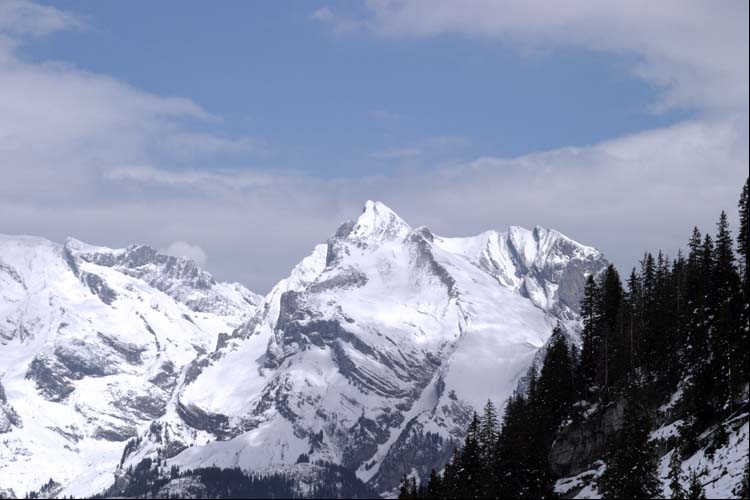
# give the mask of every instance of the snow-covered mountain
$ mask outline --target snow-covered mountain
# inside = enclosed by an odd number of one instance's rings
[[[428,473],[431,467],[443,465],[454,439],[461,439],[471,413],[489,398],[502,402],[512,392],[559,320],[573,330],[586,276],[608,265],[600,253],[551,230],[512,228],[505,232],[490,231],[471,238],[443,238],[422,227],[413,229],[385,205],[368,201],[359,219],[342,224],[328,242],[320,245],[266,296],[255,317],[222,342],[216,352],[198,357],[185,372],[164,415],[128,445],[123,464],[135,464],[146,457],[168,458],[167,464],[190,468],[213,465],[257,469],[295,463],[301,456],[333,462],[357,470],[359,477],[383,493],[393,489],[404,472]]]
[[[379,492],[391,491],[404,471],[425,474],[445,461],[453,440],[461,439],[471,412],[489,398],[501,402],[513,391],[559,320],[574,334],[585,277],[608,265],[600,253],[551,230],[512,228],[505,232],[489,231],[470,238],[443,238],[422,227],[413,229],[384,204],[368,201],[359,219],[342,224],[263,299],[236,284],[219,283],[188,259],[165,256],[144,245],[115,250],[92,246],[70,239],[63,245],[31,237],[0,237],[0,485],[21,494],[54,479],[63,495],[90,495],[108,488],[117,473],[145,458],[167,459],[167,464],[190,468],[214,465],[252,470],[292,470],[296,461],[329,461],[352,469]]]
[[[182,368],[199,356],[214,351],[221,334],[228,334],[252,317],[262,299],[238,284],[219,283],[189,260],[162,255],[145,245],[116,250],[90,246],[70,238],[64,245],[33,237],[0,236],[0,490],[13,490],[18,496],[51,480],[71,487],[72,494],[97,492],[110,484],[127,439],[142,433],[153,420],[162,416],[172,397]]]

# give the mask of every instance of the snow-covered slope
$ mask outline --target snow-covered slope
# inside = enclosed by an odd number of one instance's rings
[[[127,439],[140,433],[166,410],[182,367],[200,355],[214,351],[221,333],[229,334],[253,315],[261,299],[238,284],[219,283],[189,260],[162,255],[147,246],[135,246],[117,250],[90,246],[70,238],[63,246],[40,238],[0,235],[0,485],[20,495],[52,479],[65,486],[75,485],[70,494],[91,494],[109,485]]]
[[[441,238],[424,227],[413,229],[382,203],[368,202],[358,220],[342,224],[325,245],[320,245],[266,296],[258,314],[213,354],[199,357],[186,372],[164,416],[128,447],[126,465],[157,454],[182,467],[217,465],[254,469],[295,462],[301,454],[350,467],[379,491],[390,491],[403,473],[413,470],[423,475],[446,459],[452,439],[460,439],[472,411],[490,397],[502,402],[514,389],[558,320],[574,326],[586,274],[599,272],[607,263],[598,251],[577,243],[556,232],[537,227],[532,231],[514,227],[503,233],[491,231],[473,238]]]

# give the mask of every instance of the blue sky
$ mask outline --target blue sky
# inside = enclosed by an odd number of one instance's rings
[[[594,2],[587,0],[399,0],[206,2],[169,0],[128,2],[0,0],[0,233],[40,235],[60,242],[70,235],[90,243],[116,247],[143,242],[164,251],[192,256],[221,279],[241,281],[257,292],[267,291],[343,221],[356,218],[366,199],[382,200],[413,226],[425,225],[444,236],[463,236],[514,225],[551,227],[602,251],[623,270],[635,264],[646,249],[677,253],[695,224],[710,232],[721,209],[734,217],[737,198],[748,171],[748,2],[697,0]]]
[[[483,155],[508,157],[571,145],[588,145],[615,136],[674,123],[689,113],[677,110],[656,113],[650,108],[663,90],[634,76],[628,69],[632,55],[614,57],[585,50],[554,48],[524,54],[502,44],[447,35],[429,39],[391,40],[360,34],[336,34],[310,17],[326,4],[307,2],[207,2],[191,1],[129,2],[81,1],[47,2],[78,15],[88,24],[85,29],[66,31],[36,41],[23,49],[29,59],[66,61],[86,70],[105,74],[157,94],[187,97],[224,120],[218,128],[230,137],[253,136],[264,144],[262,159],[253,154],[227,155],[221,165],[303,170],[317,176],[353,176],[389,172],[397,168],[431,167],[434,162],[464,161]],[[212,167],[202,160],[193,164],[200,169]]]

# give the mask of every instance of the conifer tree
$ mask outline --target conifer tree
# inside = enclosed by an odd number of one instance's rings
[[[640,344],[640,340],[643,320],[642,315],[642,302],[643,304],[642,289],[640,279],[634,267],[627,281],[628,290],[627,295],[628,321],[626,327],[626,331],[627,337],[623,354],[626,358],[627,372],[632,375],[639,364],[638,347]]]
[[[458,466],[460,462],[460,452],[458,448],[454,448],[452,455],[444,469],[441,484],[442,498],[452,499],[461,497],[458,482]]]
[[[694,500],[702,500],[706,499],[705,490],[700,480],[700,478],[697,472],[691,469],[689,476],[689,480],[687,495],[687,499]]]
[[[599,294],[599,289],[593,275],[589,275],[584,290],[584,295],[581,306],[581,317],[583,326],[582,335],[582,348],[580,364],[580,374],[578,378],[583,385],[582,395],[587,399],[589,395],[588,392],[594,384],[598,356],[601,346],[601,340],[599,337],[598,326],[599,322],[597,305]]]
[[[458,482],[462,485],[464,497],[474,499],[482,497],[482,474],[484,470],[483,461],[481,453],[481,421],[476,411],[469,426],[461,456],[458,474]]]
[[[503,418],[503,425],[499,436],[497,459],[495,471],[496,485],[496,492],[499,498],[515,498],[524,496],[528,490],[529,426],[528,418],[529,414],[526,398],[519,394],[514,394],[507,402]],[[536,383],[533,376],[530,385],[532,386]]]
[[[621,313],[623,294],[624,294],[619,274],[614,266],[610,264],[604,272],[599,285],[599,298],[597,305],[599,322],[597,326],[600,342],[597,360],[597,385],[604,388],[608,388],[617,382],[615,375],[619,371],[617,365],[617,347],[620,343],[617,335],[622,333],[622,322]]]
[[[735,310],[740,303],[740,283],[736,268],[732,239],[726,213],[722,211],[717,227],[718,228],[714,251],[714,261],[712,285],[714,298],[713,323],[713,330],[711,336],[712,363],[710,368],[713,376],[713,385],[714,389],[713,400],[716,412],[720,413],[726,409],[731,409],[732,401],[732,392],[736,387],[737,379],[731,376],[739,371],[739,362],[735,358],[733,350],[738,334]]]
[[[482,458],[485,464],[490,464],[494,462],[494,456],[496,448],[496,444],[498,435],[498,425],[497,410],[490,399],[485,404],[480,427],[480,445]]]
[[[401,479],[399,486],[399,494],[398,498],[402,500],[409,500],[413,498],[411,495],[412,494],[411,490],[411,486],[409,478],[405,474]]]
[[[750,238],[748,231],[748,220],[750,216],[748,201],[749,194],[748,191],[748,180],[746,180],[738,205],[739,209],[739,226],[737,242],[737,252],[739,256],[740,265],[740,269],[742,273],[745,286],[747,288],[748,278],[748,269],[750,269]]]
[[[679,448],[675,448],[672,452],[670,460],[668,477],[670,490],[671,490],[670,499],[675,500],[686,500],[686,492],[682,484],[683,479],[682,466],[682,462],[680,456],[680,452]]]
[[[556,431],[575,399],[575,390],[573,384],[573,372],[574,368],[568,345],[559,323],[554,329],[549,342],[549,346],[539,378],[536,384],[536,400],[532,403],[536,406],[538,431],[537,433],[542,440],[543,451],[546,456],[553,442]]]
[[[426,498],[434,499],[443,497],[443,493],[442,488],[441,479],[434,469],[432,469],[430,475],[427,487],[425,493]]]
[[[737,360],[735,369],[737,385],[742,386],[742,381],[747,382],[750,372],[750,364],[744,360],[750,348],[750,241],[750,235],[748,231],[748,220],[750,216],[748,202],[748,181],[746,180],[739,203],[739,228],[737,242],[737,251],[742,283],[742,297],[738,303],[739,317],[738,331],[733,348],[733,359]],[[739,387],[734,391],[739,393]]]
[[[489,399],[485,405],[481,420],[480,435],[480,454],[482,458],[481,489],[483,498],[491,498],[495,496],[495,481],[493,475],[493,471],[496,460],[498,437],[498,423],[497,410],[492,402]]]

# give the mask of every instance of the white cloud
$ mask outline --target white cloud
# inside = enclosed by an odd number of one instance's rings
[[[357,217],[365,199],[379,199],[390,205],[415,227],[424,224],[443,235],[470,235],[489,228],[502,229],[512,224],[550,226],[606,252],[622,268],[634,264],[644,250],[662,248],[673,254],[685,242],[694,223],[711,232],[720,209],[727,209],[733,215],[742,182],[748,174],[747,125],[742,119],[725,119],[681,124],[580,148],[565,148],[514,158],[483,158],[426,172],[369,178],[325,180],[248,171],[178,172],[158,168],[125,170],[119,174],[98,178],[97,188],[108,195],[104,202],[97,191],[83,190],[74,205],[48,204],[30,192],[25,203],[0,198],[0,232],[41,234],[59,240],[72,234],[86,241],[114,246],[145,242],[164,249],[176,240],[198,245],[212,256],[209,269],[221,279],[241,280],[260,293],[266,291],[319,242],[324,242],[341,221]]]
[[[64,29],[79,28],[85,25],[83,20],[69,13],[64,12],[50,6],[39,5],[29,1],[21,0],[4,0],[0,4],[0,33],[5,33],[15,36],[40,36]]]
[[[194,261],[199,267],[205,267],[207,260],[206,252],[198,245],[192,245],[184,241],[174,241],[162,252],[168,255],[179,257],[185,257]]]
[[[325,7],[325,20],[341,31],[338,26],[348,26],[350,30],[365,29],[384,36],[417,37],[449,34],[489,38],[515,45],[520,49],[568,46],[635,57],[633,70],[637,76],[665,89],[663,99],[655,105],[660,108],[681,107],[701,109],[748,109],[748,1],[681,0],[606,2],[586,0],[550,1],[538,0],[366,0],[366,16],[347,16]]]
[[[360,21],[334,13],[329,7],[325,7],[325,6],[314,11],[310,17],[313,21],[329,24],[333,29],[335,33],[339,34],[350,33],[360,29],[364,26]]]
[[[56,9],[20,1],[0,2],[0,38],[11,41],[0,45],[0,167],[4,176],[0,186],[0,196],[12,200],[24,201],[34,194],[49,204],[69,200],[97,190],[99,177],[124,164],[154,164],[209,156],[213,158],[223,154],[262,153],[266,146],[253,137],[226,138],[219,134],[193,131],[194,126],[209,126],[220,120],[192,100],[176,97],[165,97],[146,92],[104,75],[92,73],[58,62],[30,63],[19,57],[17,48],[31,36],[38,36],[82,25],[77,19]]]

